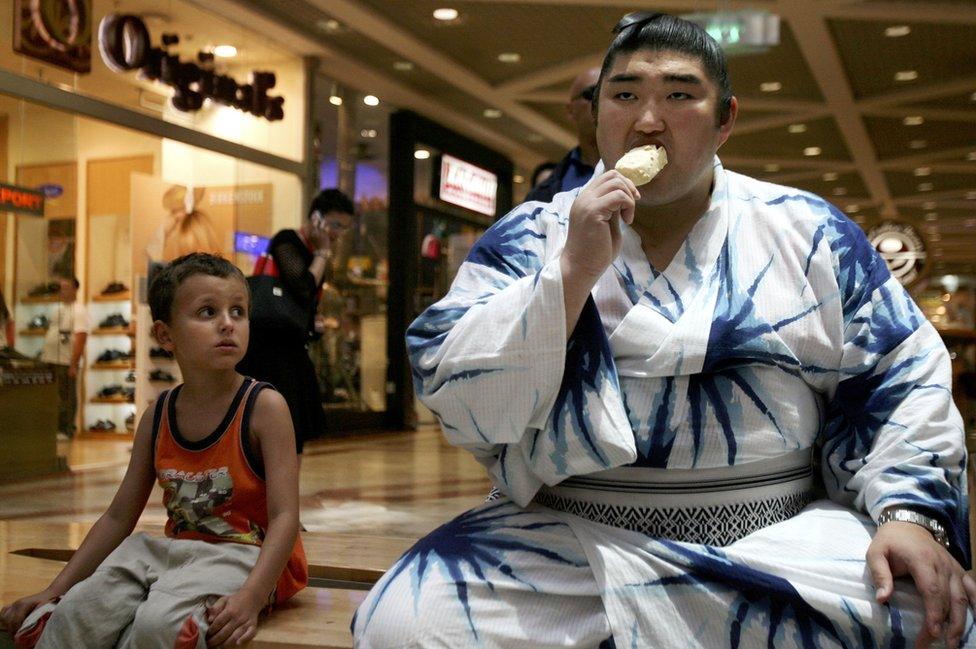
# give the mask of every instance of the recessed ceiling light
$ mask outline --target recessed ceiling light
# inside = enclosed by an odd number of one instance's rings
[[[911,32],[911,28],[907,25],[896,25],[894,26],[890,26],[885,29],[885,36],[893,38],[906,36]]]
[[[934,187],[933,183],[925,182],[927,183],[919,183],[917,186],[917,190],[923,192],[927,191],[931,191]]]
[[[340,22],[334,19],[328,19],[326,20],[321,20],[316,23],[318,28],[323,31],[332,32],[336,32],[340,30],[342,26]]]
[[[776,92],[782,89],[782,83],[776,81],[771,82],[765,82],[760,84],[760,91],[769,93]]]
[[[914,175],[917,177],[922,177],[931,175],[931,168],[927,167],[921,167],[914,169]]]
[[[513,182],[517,184],[521,184],[525,182],[525,180],[523,176],[517,174],[513,176]]]
[[[521,59],[521,55],[516,52],[504,52],[497,55],[497,60],[503,63],[512,64],[519,63]]]
[[[363,97],[363,103],[368,106],[374,107],[380,104],[380,100],[376,96],[368,94]]]
[[[976,191],[968,191],[965,196],[967,200],[976,200]]]
[[[375,138],[377,135],[377,131],[374,129],[361,129],[360,136],[364,138]]]
[[[847,189],[844,187],[836,187],[832,189],[832,194],[836,196],[840,196],[848,194],[847,193]]]
[[[332,105],[337,106],[342,105],[343,101],[342,97],[334,94],[329,97],[329,101]]]
[[[502,111],[494,108],[486,108],[483,112],[483,117],[490,119],[499,119],[502,115]]]
[[[814,147],[808,147],[804,148],[803,153],[804,156],[811,157],[821,155],[822,151],[820,147]]]
[[[394,69],[401,71],[410,71],[414,69],[414,64],[409,61],[396,61],[393,65]]]
[[[790,124],[788,127],[788,132],[792,134],[797,134],[806,132],[807,128],[806,124],[800,123]]]
[[[913,81],[917,79],[918,75],[917,71],[913,70],[897,71],[894,77],[896,81],[902,82]]]
[[[937,208],[937,203],[933,201],[926,201],[921,204],[922,209],[925,210],[933,210]]]
[[[832,182],[838,180],[839,174],[835,172],[827,172],[822,175],[822,179],[826,182]]]
[[[441,21],[452,21],[457,19],[459,15],[458,9],[448,8],[439,8],[434,10],[432,14],[435,19]]]
[[[780,169],[780,165],[774,163],[770,164],[765,164],[763,167],[763,171],[771,173],[778,172]]]
[[[223,58],[231,58],[236,56],[238,52],[237,48],[235,46],[227,44],[222,44],[214,47],[213,49],[213,53],[216,57]]]
[[[935,212],[927,212],[924,217],[926,221],[936,221],[938,218],[938,214]]]
[[[845,209],[846,212],[851,213],[856,213],[860,211],[860,206],[857,204],[849,204]]]
[[[921,116],[914,115],[912,116],[906,116],[903,120],[903,124],[907,126],[916,126],[920,125],[924,123],[924,118]]]
[[[417,149],[414,153],[414,158],[420,160],[424,160],[430,158],[431,154],[429,150],[423,149]]]
[[[976,102],[976,92],[973,92],[970,96],[970,100],[974,102]]]
[[[912,149],[922,149],[927,147],[927,141],[922,139],[917,139],[909,142],[908,147]]]
[[[976,161],[976,151],[972,151],[967,154],[967,160],[970,161]]]

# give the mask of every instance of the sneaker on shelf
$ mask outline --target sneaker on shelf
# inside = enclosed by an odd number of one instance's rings
[[[125,378],[125,382],[134,383],[136,380],[136,375],[134,370],[130,370],[126,375]]]
[[[99,328],[126,328],[129,326],[129,322],[125,320],[124,316],[120,313],[116,313],[110,315],[99,323]]]
[[[29,322],[29,328],[34,329],[47,329],[49,325],[49,321],[46,315],[41,314],[33,317]]]
[[[164,382],[171,383],[175,381],[175,377],[171,373],[161,369],[157,368],[150,372],[149,378],[151,381]]]
[[[131,412],[125,420],[125,424],[126,428],[129,432],[133,432],[135,424],[135,412]]]
[[[124,400],[130,403],[134,403],[135,399],[135,387],[123,387],[120,393]]]
[[[60,289],[60,284],[57,282],[50,282],[46,283],[43,283],[36,286],[28,291],[28,296],[33,297],[41,297],[55,295],[59,293]]]
[[[127,359],[126,352],[116,349],[107,349],[100,354],[97,358],[97,362],[106,363],[118,362]]]
[[[116,384],[111,384],[102,387],[97,394],[102,398],[114,398],[122,394],[123,390],[123,386]]]
[[[173,354],[170,352],[160,347],[154,347],[150,349],[149,354],[150,358],[173,358]]]
[[[111,282],[102,290],[101,295],[109,295],[126,292],[128,289],[123,283],[119,282]]]

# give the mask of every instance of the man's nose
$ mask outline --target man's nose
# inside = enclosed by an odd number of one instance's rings
[[[221,315],[219,319],[219,325],[221,330],[224,331],[233,330],[235,324],[234,319],[229,311],[224,311]]]
[[[653,133],[663,131],[665,127],[662,116],[662,112],[656,102],[647,101],[642,105],[634,126],[635,130],[647,133]]]

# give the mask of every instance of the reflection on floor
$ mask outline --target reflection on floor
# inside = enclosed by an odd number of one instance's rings
[[[437,428],[426,427],[414,432],[392,432],[314,441],[306,444],[301,473],[301,521],[308,530],[386,535],[418,538],[459,513],[482,502],[490,487],[483,468],[466,452],[448,446]],[[113,497],[128,460],[131,442],[108,440],[71,441],[66,450],[72,472],[54,477],[0,485],[0,519],[45,522],[93,522],[102,514]],[[161,490],[156,486],[141,520],[159,524],[165,521]]]

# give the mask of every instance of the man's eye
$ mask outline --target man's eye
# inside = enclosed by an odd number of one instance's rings
[[[669,95],[670,98],[682,100],[693,99],[692,95],[685,92],[674,92]]]
[[[635,96],[634,93],[625,91],[616,93],[615,98],[627,101],[631,100],[636,98],[636,94]]]

